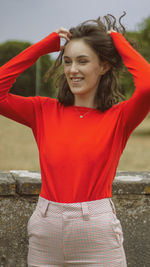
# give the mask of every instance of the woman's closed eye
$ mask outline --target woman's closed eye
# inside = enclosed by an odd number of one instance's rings
[[[80,60],[76,63],[80,64],[84,64],[88,63],[88,60]],[[64,64],[67,65],[71,65],[72,63],[72,61],[68,60],[64,60]]]
[[[85,64],[89,62],[86,60],[80,60],[79,63],[81,64]]]
[[[64,60],[64,64],[67,65],[71,64],[71,61],[69,60]]]

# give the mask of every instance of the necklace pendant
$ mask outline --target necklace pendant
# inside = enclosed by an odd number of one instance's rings
[[[80,118],[83,118],[83,115],[80,115]]]

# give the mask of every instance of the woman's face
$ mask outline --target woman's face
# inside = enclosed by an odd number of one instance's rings
[[[85,43],[82,39],[71,40],[66,46],[64,52],[64,72],[69,86],[71,91],[74,95],[85,95],[90,97],[95,95],[101,76],[102,75],[106,72],[106,67],[103,62],[101,64],[98,56],[89,45]]]

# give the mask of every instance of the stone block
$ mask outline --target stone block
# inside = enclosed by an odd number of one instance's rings
[[[16,185],[15,181],[10,173],[6,172],[0,172],[0,196],[4,196],[15,195],[16,193]]]
[[[119,172],[119,170],[116,174],[116,176],[113,183],[112,188],[113,195],[135,195],[133,194],[140,195],[146,195],[150,194],[150,174],[147,172]]]
[[[40,194],[41,186],[41,177],[40,173],[36,172],[22,171],[11,171],[11,173],[14,178],[16,182],[16,193],[23,195],[38,195]]]

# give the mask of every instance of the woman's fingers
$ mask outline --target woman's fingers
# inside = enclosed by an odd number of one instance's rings
[[[68,32],[70,31],[62,27],[61,27],[55,31],[57,32],[55,33],[58,33],[60,37],[60,38],[64,38],[65,40],[70,41],[71,36],[72,36],[70,32]]]
[[[116,32],[116,31],[112,29],[108,31],[107,30],[107,34],[110,34],[112,32]]]
[[[66,33],[69,33],[70,34],[69,30],[68,30],[65,28],[61,27],[55,31],[58,33],[62,32]]]
[[[65,33],[71,36],[71,34],[68,29],[61,27],[55,31],[59,34],[60,33]]]
[[[67,40],[68,41],[70,41],[70,39],[68,35],[68,34],[63,33],[59,33],[60,38],[63,38]]]

